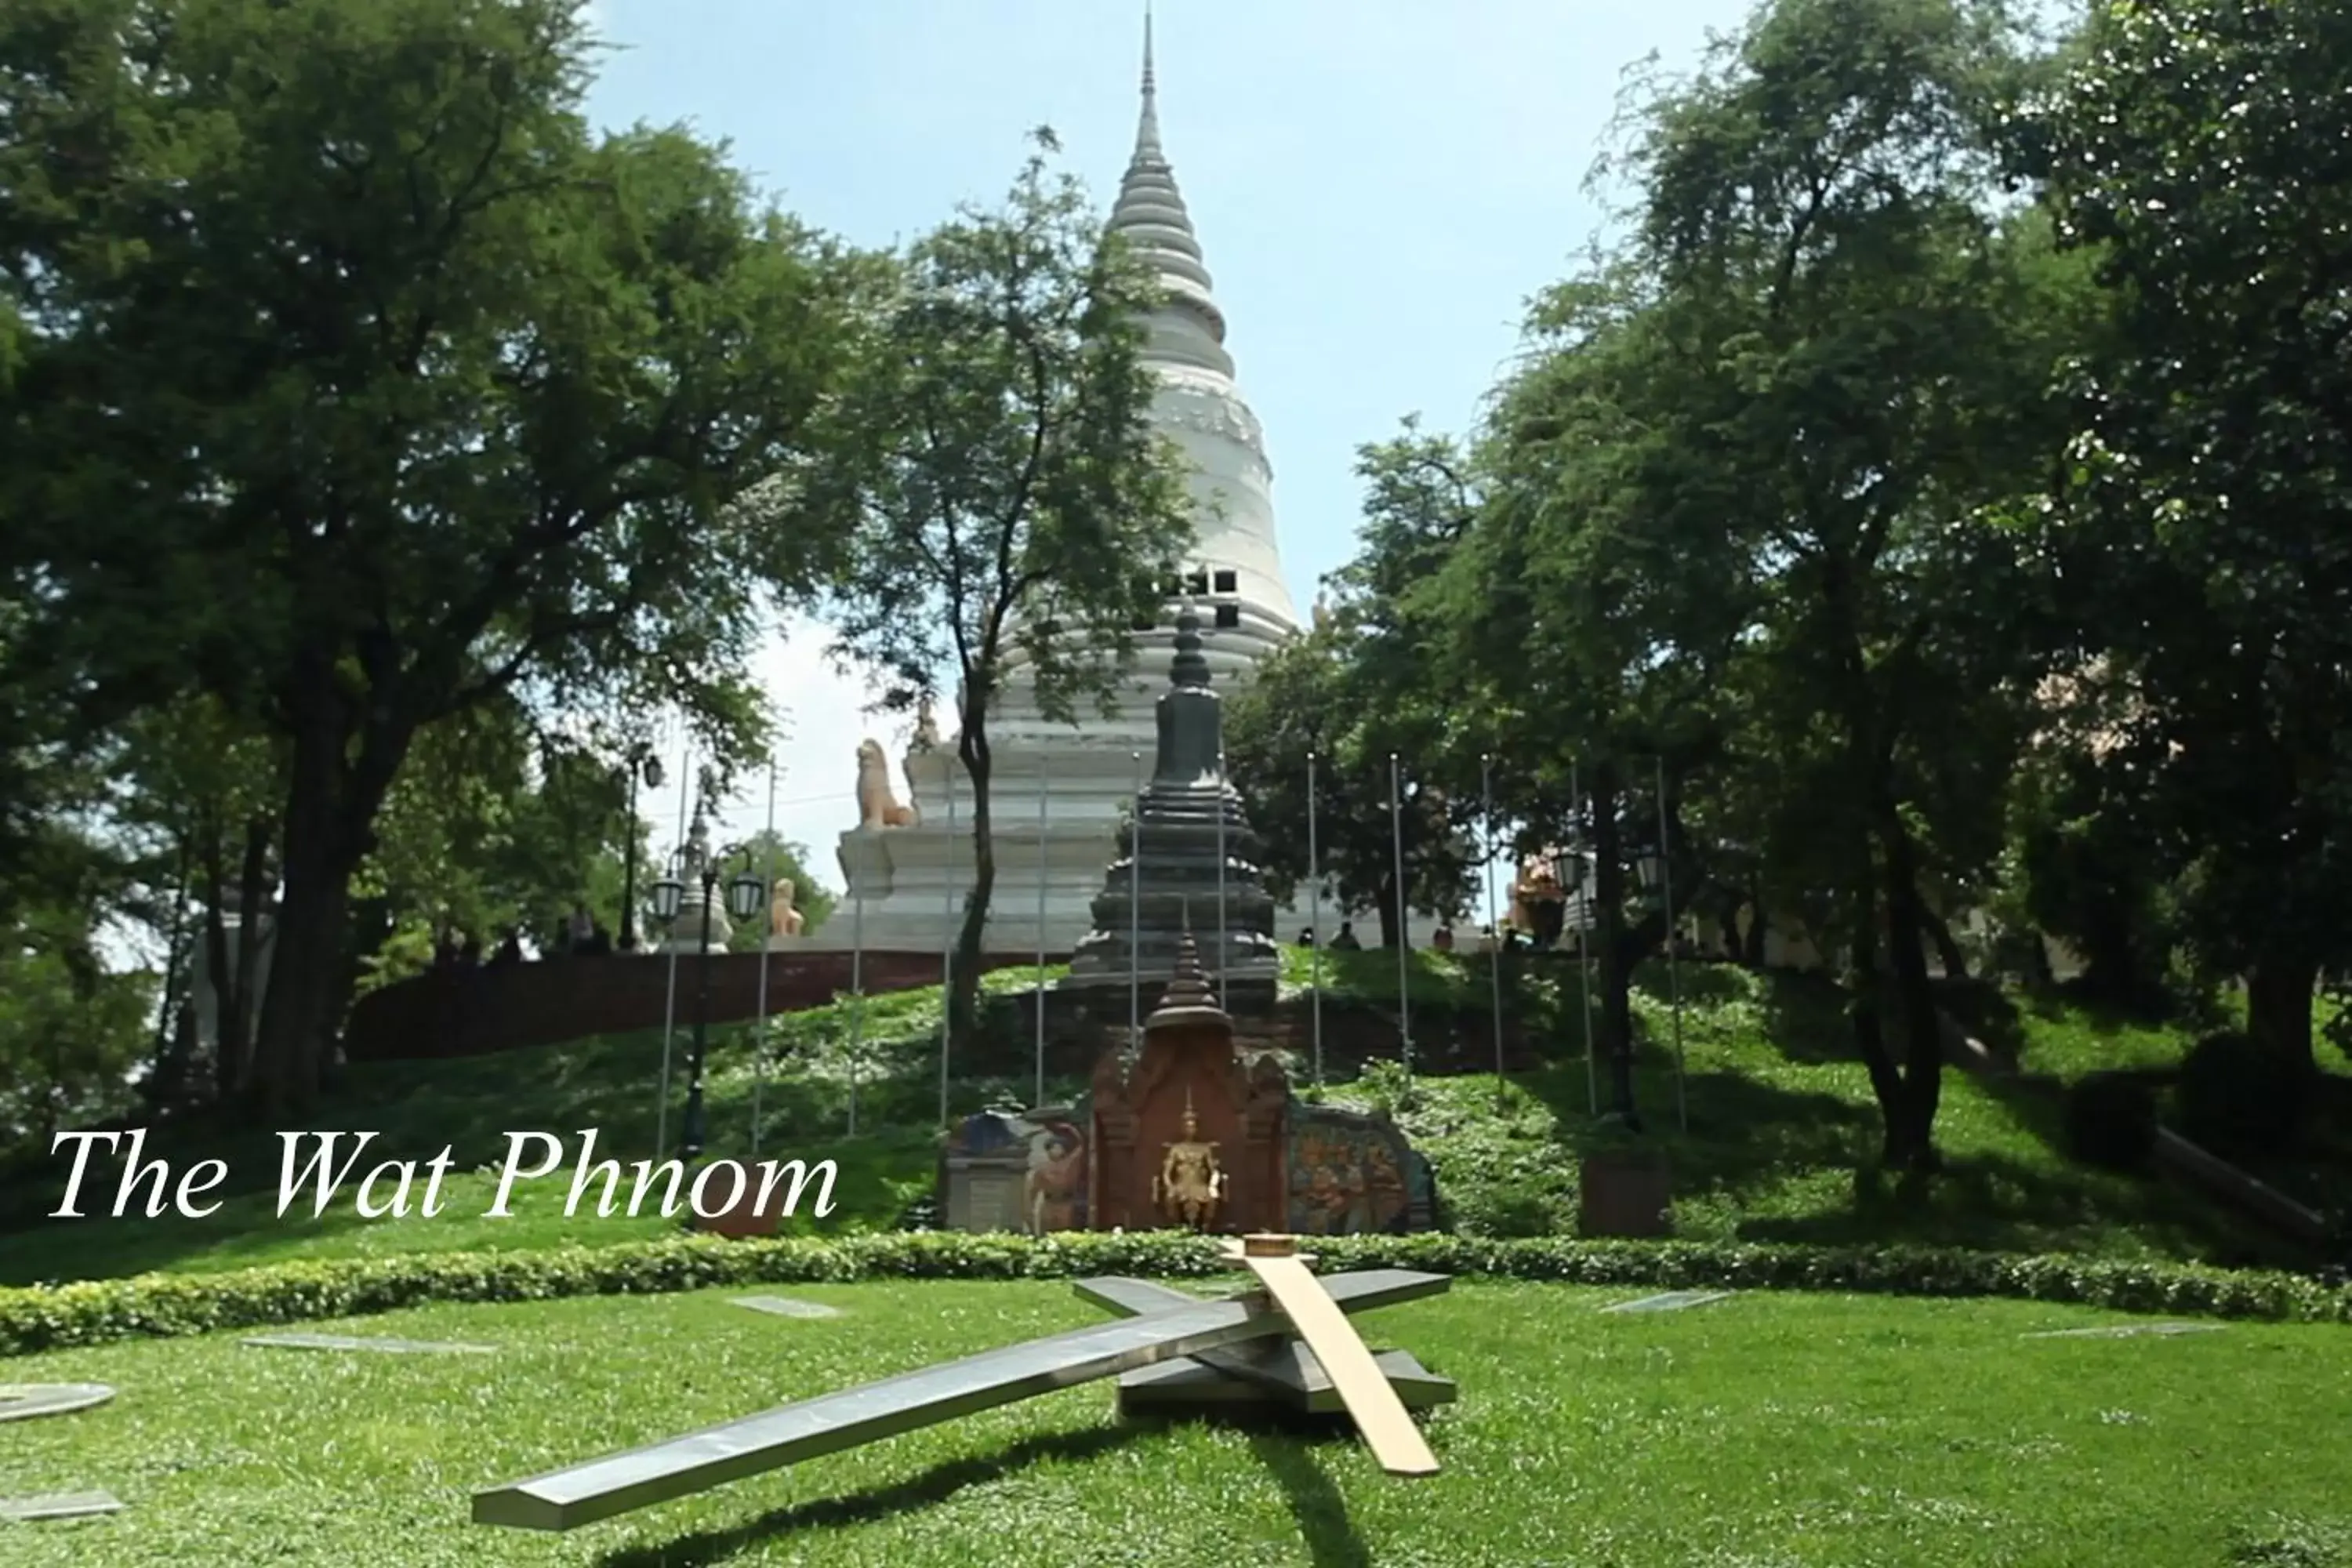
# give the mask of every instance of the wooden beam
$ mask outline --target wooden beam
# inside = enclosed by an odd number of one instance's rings
[[[1228,1256],[1252,1271],[1331,1378],[1347,1410],[1382,1468],[1391,1474],[1412,1476],[1436,1474],[1440,1467],[1426,1440],[1342,1309],[1296,1253],[1295,1238],[1285,1236],[1251,1236]]]

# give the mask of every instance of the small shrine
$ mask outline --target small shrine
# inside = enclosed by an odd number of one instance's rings
[[[1022,1231],[1184,1229],[1227,1235],[1270,1231],[1308,1235],[1391,1233],[1432,1228],[1434,1197],[1428,1166],[1388,1117],[1295,1100],[1278,1052],[1243,1052],[1236,1044],[1232,1017],[1217,1004],[1193,938],[1180,932],[1173,976],[1145,1026],[1139,1049],[1117,1045],[1100,1057],[1082,1106],[1024,1110],[999,1107],[968,1118],[954,1131],[941,1162],[942,1220],[949,1229]]]
[[[1180,937],[1174,978],[1144,1027],[1141,1051],[1111,1050],[1097,1062],[1091,1086],[1089,1210],[1094,1229],[1176,1227],[1227,1233],[1286,1230],[1283,1136],[1290,1096],[1285,1069],[1271,1051],[1246,1062],[1234,1047],[1232,1018],[1216,1005],[1192,938],[1186,932]]]

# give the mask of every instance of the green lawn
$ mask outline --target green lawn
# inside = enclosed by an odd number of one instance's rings
[[[1446,1472],[1431,1482],[1385,1479],[1355,1444],[1202,1427],[1122,1429],[1104,1385],[1076,1388],[556,1538],[467,1524],[470,1490],[930,1362],[1098,1320],[1061,1284],[904,1283],[794,1289],[844,1310],[833,1321],[780,1321],[728,1305],[726,1293],[419,1310],[338,1328],[498,1344],[496,1357],[351,1355],[243,1348],[231,1337],[123,1344],[12,1361],[11,1380],[111,1382],[122,1391],[110,1406],[13,1426],[0,1454],[0,1495],[106,1487],[130,1506],[115,1518],[7,1528],[0,1556],[24,1568],[543,1564],[672,1568],[724,1563],[876,1565],[1276,1563],[1417,1565],[1934,1564],[1938,1568],[2352,1564],[2352,1497],[2335,1432],[2352,1400],[2352,1336],[2339,1328],[2238,1324],[2170,1339],[2025,1339],[2031,1331],[2110,1321],[2084,1310],[2029,1303],[1750,1295],[1680,1314],[1599,1316],[1598,1304],[1634,1293],[1479,1283],[1364,1320],[1374,1342],[1402,1344],[1461,1384],[1464,1399],[1430,1426]]]

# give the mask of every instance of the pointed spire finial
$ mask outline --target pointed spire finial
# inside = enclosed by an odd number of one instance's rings
[[[1156,109],[1156,82],[1154,60],[1151,0],[1146,0],[1144,20],[1144,43],[1141,79],[1141,108],[1134,159],[1138,163],[1159,159],[1162,156]]]

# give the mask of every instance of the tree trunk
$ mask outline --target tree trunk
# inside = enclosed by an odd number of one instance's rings
[[[2143,979],[2129,915],[2119,899],[2106,892],[2093,896],[2078,933],[2074,933],[2083,961],[2082,989],[2088,995],[2125,1002],[2144,993]]]
[[[255,1016],[259,1001],[256,984],[261,950],[268,927],[265,907],[268,889],[265,887],[271,824],[257,815],[247,822],[239,879],[240,928],[231,1001],[224,1005],[222,1027],[237,1041],[240,1064],[249,1063],[247,1044],[255,1038]],[[230,1092],[239,1092],[241,1081]]]
[[[246,824],[235,895],[240,916],[236,950],[230,952],[224,911],[229,901],[220,826],[215,822],[205,826],[203,855],[207,892],[204,935],[207,976],[213,990],[215,1040],[214,1079],[215,1098],[224,1104],[235,1100],[249,1079],[257,1004],[255,979],[260,939],[259,903],[269,836],[267,819],[254,817]]]
[[[387,693],[373,696],[362,726],[360,702],[343,690],[332,658],[314,652],[302,658],[288,695],[293,732],[284,835],[281,900],[270,975],[257,1036],[247,1106],[267,1121],[306,1110],[317,1100],[328,1041],[337,1026],[352,877],[373,845],[373,827],[386,792],[416,731]]]
[[[2314,1050],[2313,1004],[2320,965],[2296,954],[2264,954],[2251,967],[2246,977],[2249,1032],[2262,1045],[2302,1070],[2318,1070]]]
[[[978,1024],[982,943],[997,872],[992,841],[992,754],[985,732],[985,694],[982,689],[978,701],[968,700],[961,717],[957,748],[971,785],[974,880],[964,907],[947,999],[949,1040],[951,1050],[968,1058],[974,1045]],[[967,680],[968,692],[982,687],[981,682]]]
[[[1932,1134],[1940,1100],[1943,1053],[1941,1021],[1925,957],[1924,905],[1917,888],[1916,850],[1889,791],[1882,796],[1879,814],[1885,880],[1891,963],[1906,1043],[1901,1109],[1906,1126],[1903,1142],[1907,1169],[1919,1174],[1933,1171],[1937,1163]]]
[[[149,1101],[159,1112],[175,1108],[184,1089],[184,1062],[176,1059],[173,1050],[175,1036],[173,1026],[178,1006],[184,1000],[180,990],[185,973],[194,967],[188,924],[188,907],[194,873],[193,845],[184,828],[179,841],[178,869],[169,919],[167,945],[154,1040],[154,1058],[146,1091]]]
[[[1619,781],[1613,763],[1596,764],[1590,800],[1593,821],[1593,896],[1599,921],[1594,935],[1600,950],[1602,991],[1599,1045],[1607,1071],[1609,1110],[1637,1130],[1640,1124],[1635,1095],[1630,989],[1632,971],[1623,916],[1624,883],[1618,821]]]
[[[1394,948],[1403,941],[1404,923],[1402,917],[1399,885],[1392,870],[1382,870],[1375,884],[1375,903],[1380,932],[1380,945],[1385,948]]]
[[[244,1098],[254,1114],[271,1121],[307,1110],[317,1099],[323,1034],[330,1026],[335,972],[342,958],[342,929],[348,917],[349,883],[360,857],[347,848],[338,808],[331,795],[305,790],[299,742],[294,789],[289,800],[278,932],[262,1016]]]
[[[1966,956],[1957,942],[1948,921],[1923,900],[1920,903],[1921,918],[1927,940],[1935,946],[1939,964],[1948,979],[1964,981],[1969,977]]]
[[[1878,910],[1866,837],[1849,888],[1849,921],[1852,927],[1849,1023],[1882,1115],[1882,1162],[1893,1168],[1907,1165],[1909,1121],[1904,1112],[1905,1093],[1901,1074],[1886,1047],[1881,1014],[1882,986],[1877,951]]]
[[[1747,904],[1751,915],[1741,954],[1742,961],[1747,967],[1759,970],[1764,967],[1768,952],[1769,924],[1765,904],[1759,890],[1750,888]]]

